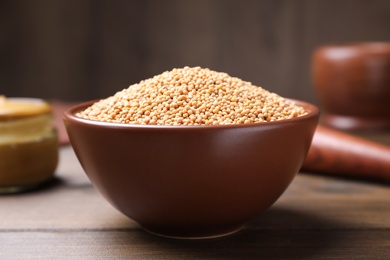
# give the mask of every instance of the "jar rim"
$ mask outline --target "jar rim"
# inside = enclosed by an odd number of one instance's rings
[[[46,114],[53,112],[50,104],[43,100],[38,98],[13,98],[15,97],[7,98],[3,97],[5,96],[0,96],[0,121],[6,121],[15,120],[28,117]]]

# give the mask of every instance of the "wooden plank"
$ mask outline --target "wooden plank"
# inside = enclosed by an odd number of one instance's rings
[[[295,231],[275,230],[261,231],[248,229],[227,238],[210,240],[174,240],[159,237],[135,230],[117,231],[76,232],[71,230],[46,232],[0,232],[0,259],[6,259],[390,259],[390,233],[386,231],[359,231],[349,232],[330,230]]]
[[[147,0],[141,1],[73,1],[47,0],[33,1],[2,0],[0,4],[0,82],[2,94],[10,96],[32,96],[44,98],[59,98],[69,101],[73,101],[102,98],[115,93],[131,84],[169,69],[186,65],[199,65],[230,73],[288,97],[315,101],[311,80],[310,61],[313,49],[319,45],[337,42],[366,41],[389,41],[390,5],[387,0],[353,0],[331,1],[312,0],[292,1],[285,0],[275,1],[264,0],[164,1]]]
[[[27,229],[49,229],[53,228],[60,229],[94,229],[127,227],[137,225],[117,211],[102,198],[93,187],[83,171],[70,146],[61,149],[60,162],[56,174],[56,178],[53,183],[47,186],[42,189],[26,193],[4,196],[0,196],[0,229],[24,230]]]
[[[390,196],[390,191],[387,186],[306,174],[299,174],[287,191],[271,209],[255,218],[251,223],[258,229],[304,229],[333,228],[350,230],[361,229],[377,229],[390,228],[390,204],[387,200]],[[81,168],[71,148],[67,147],[61,150],[61,161],[57,173],[57,181],[50,186],[34,192],[0,197],[0,230],[23,230],[37,229],[42,230],[54,228],[59,229],[111,229],[135,227],[136,223],[124,216],[115,209],[94,189]]]
[[[14,195],[0,196],[0,259],[116,259],[120,258],[143,259],[292,259],[390,259],[390,253],[390,192],[389,187],[380,184],[338,179],[319,175],[299,174],[285,193],[272,208],[247,223],[243,230],[234,235],[220,239],[193,241],[168,239],[151,235],[141,229],[138,224],[122,215],[106,202],[93,187],[85,175],[70,146],[61,148],[61,162],[57,171],[57,181],[43,189],[33,192]]]

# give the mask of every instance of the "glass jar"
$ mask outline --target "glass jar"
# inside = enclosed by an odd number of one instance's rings
[[[51,179],[54,175],[58,162],[59,147],[57,133],[53,125],[52,107],[46,102],[40,99],[26,98],[6,98],[0,95],[0,193],[12,193],[30,190],[38,187]]]

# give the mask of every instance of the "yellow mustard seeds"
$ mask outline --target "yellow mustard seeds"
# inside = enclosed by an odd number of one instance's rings
[[[196,67],[184,67],[171,70],[142,81],[118,92],[112,96],[101,100],[76,115],[79,117],[92,120],[129,124],[170,125],[210,125],[245,124],[274,121],[298,117],[307,113],[303,108],[287,101],[283,97],[235,77],[231,77],[227,73],[217,72],[206,68]]]

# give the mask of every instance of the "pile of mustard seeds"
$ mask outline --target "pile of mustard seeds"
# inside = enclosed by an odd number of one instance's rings
[[[77,116],[82,118],[99,121],[129,124],[170,125],[181,125],[186,126],[203,125],[247,124],[283,120],[301,116],[307,113],[303,108],[290,102],[276,94],[235,77],[231,77],[227,74],[200,67],[186,67],[171,70],[142,81],[118,92],[112,96],[97,102],[83,111],[79,112]]]

